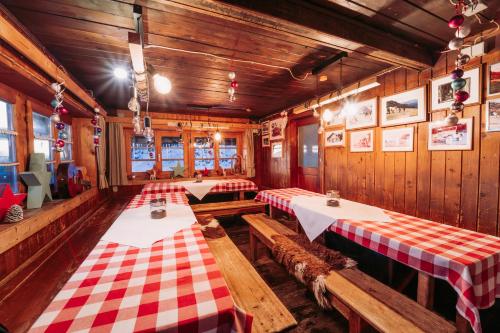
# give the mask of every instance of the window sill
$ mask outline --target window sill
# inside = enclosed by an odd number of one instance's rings
[[[4,252],[28,238],[52,223],[53,221],[87,201],[95,197],[98,193],[98,189],[94,187],[72,198],[61,200],[53,200],[55,201],[45,203],[42,207],[43,208],[27,210],[24,211],[24,219],[19,222],[11,224],[0,224],[0,254]]]
[[[191,177],[187,178],[176,178],[174,179],[168,178],[152,180],[144,179],[140,179],[128,180],[128,185],[142,185],[150,183],[176,182],[193,180],[194,182],[195,178],[194,177]],[[217,176],[213,176],[203,177],[203,179],[248,179],[247,175],[243,175],[239,174],[239,175]]]

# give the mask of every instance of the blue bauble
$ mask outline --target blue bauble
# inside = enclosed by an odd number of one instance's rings
[[[58,105],[58,101],[55,99],[53,99],[50,104],[51,104],[52,108],[56,108]]]
[[[59,139],[66,140],[68,139],[68,133],[65,131],[59,131],[58,136]]]
[[[465,87],[466,83],[466,80],[462,78],[457,78],[451,82],[451,86],[454,91],[459,90]]]

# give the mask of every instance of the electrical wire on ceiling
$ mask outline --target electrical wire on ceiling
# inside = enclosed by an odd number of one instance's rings
[[[288,72],[292,78],[299,81],[303,81],[307,79],[312,72],[307,72],[302,78],[295,75],[291,69],[287,67],[268,64],[258,62],[249,60],[237,59],[227,57],[200,51],[192,51],[181,49],[164,46],[150,44],[143,47],[146,48],[156,48],[165,49],[178,52],[182,52],[192,54],[202,55],[228,61],[245,63],[257,65],[284,70]]]

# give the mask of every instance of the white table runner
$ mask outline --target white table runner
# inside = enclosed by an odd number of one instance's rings
[[[331,207],[326,205],[327,196],[306,196],[300,195],[292,197],[290,205],[299,222],[308,238],[312,241],[331,225],[339,219],[381,222],[389,222],[393,220],[380,208],[367,205],[347,200],[341,199],[339,207]]]
[[[211,189],[221,182],[221,180],[204,180],[201,182],[197,183],[194,181],[183,181],[176,183],[183,186],[184,186],[188,192],[200,200],[202,200],[205,195],[210,192]]]
[[[149,248],[153,244],[158,241],[172,236],[179,231],[188,227],[197,222],[196,218],[189,206],[176,204],[167,204],[167,217],[160,219],[151,219],[149,205],[144,205],[138,208],[126,209],[117,219],[103,236],[100,240],[141,248]]]

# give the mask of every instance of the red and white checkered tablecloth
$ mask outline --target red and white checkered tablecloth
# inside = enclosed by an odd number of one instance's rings
[[[290,204],[293,196],[303,195],[312,196],[316,196],[320,194],[299,188],[286,188],[282,189],[264,190],[259,192],[255,198],[257,200],[268,203],[271,206],[286,212],[290,214],[294,215],[293,211]]]
[[[183,229],[172,237],[155,243],[151,248],[143,249],[100,241],[30,329],[30,332],[52,332],[56,333],[71,332],[166,332],[185,333],[208,332],[251,332],[252,317],[240,309],[235,305],[225,281],[215,261],[197,223],[190,228]],[[139,195],[130,203],[129,208],[137,207],[160,195]],[[170,202],[188,202],[183,193],[160,194]]]
[[[422,219],[390,211],[385,211],[394,221],[390,222],[355,221],[351,220],[337,220],[329,229],[363,246],[437,278],[446,280],[458,294],[457,311],[470,322],[473,329],[476,333],[481,332],[479,309],[491,307],[500,295],[500,238]],[[293,214],[290,208],[290,199],[296,195],[320,195],[304,190],[293,188],[259,192],[256,198],[268,203],[277,208]]]
[[[255,183],[247,179],[221,179],[221,182],[214,186],[210,191],[210,193],[236,192],[239,191],[257,191],[258,189]],[[177,182],[160,182],[158,183],[149,183],[144,186],[141,192],[143,194],[172,193],[170,192],[187,192],[184,186],[183,186]]]

